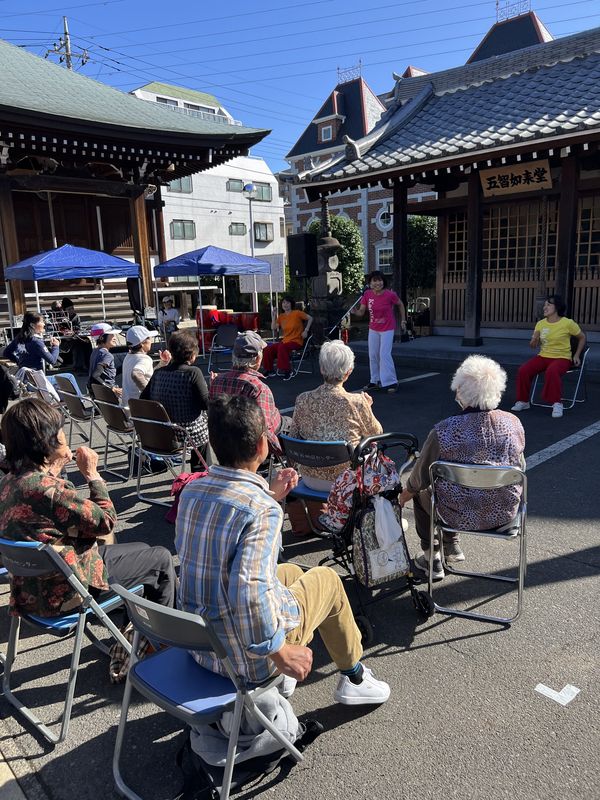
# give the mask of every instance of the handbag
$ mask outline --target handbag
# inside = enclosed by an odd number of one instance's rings
[[[402,511],[396,499],[389,501],[401,530],[401,534],[397,541],[382,547],[376,534],[376,512],[372,500],[369,498],[359,513],[352,534],[352,558],[356,577],[363,586],[371,588],[407,575],[409,571],[410,561],[403,531]]]

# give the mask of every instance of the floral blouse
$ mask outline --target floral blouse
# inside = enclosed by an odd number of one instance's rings
[[[35,541],[51,543],[85,586],[103,590],[108,589],[106,569],[98,550],[96,538],[110,534],[116,525],[117,515],[104,482],[100,480],[89,482],[90,499],[83,498],[70,482],[36,470],[19,475],[8,474],[0,482],[0,529],[4,538],[19,541]],[[50,617],[68,613],[79,606],[80,598],[61,574],[55,573],[38,577],[10,576],[11,589],[10,608],[12,614],[27,613]]]
[[[347,392],[341,384],[332,384],[324,383],[316,389],[300,394],[296,401],[289,435],[297,438],[320,441],[349,441],[356,445],[364,437],[382,433],[383,428],[373,414],[371,406],[361,393],[357,394]],[[348,462],[337,466],[317,468],[302,466],[302,474],[328,481],[332,481],[349,466]]]

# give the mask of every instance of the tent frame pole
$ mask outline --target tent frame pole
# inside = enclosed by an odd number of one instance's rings
[[[104,291],[104,280],[100,278],[101,300],[102,308],[103,320],[106,321],[106,309]]]
[[[202,343],[202,357],[205,358],[206,357],[205,346],[204,332],[203,319],[202,298],[201,289],[201,280],[199,275],[197,276],[198,292],[198,306],[199,312],[200,328]]]
[[[11,284],[10,280],[6,280],[5,284],[10,321],[11,338],[14,338],[14,309],[12,297],[12,291]]]
[[[34,279],[34,285],[36,301],[36,305],[38,313],[41,313],[41,309],[39,293],[38,281]]]

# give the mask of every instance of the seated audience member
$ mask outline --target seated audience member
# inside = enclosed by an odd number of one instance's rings
[[[128,406],[130,398],[137,399],[152,377],[154,370],[153,362],[149,353],[152,346],[152,340],[159,335],[157,331],[151,331],[141,325],[134,325],[127,331],[126,340],[129,347],[129,352],[124,359],[122,367],[122,388],[121,403],[124,407]],[[160,359],[163,364],[169,363],[172,355],[166,350],[160,352]]]
[[[65,337],[61,343],[61,350],[64,352],[71,352],[72,356],[72,366],[74,371],[87,373],[89,369],[89,363],[92,350],[91,344],[87,336],[80,336],[81,326],[81,321],[79,316],[75,310],[73,302],[70,298],[64,297],[61,302],[62,310],[69,325],[69,329],[64,332]]]
[[[159,312],[159,325],[166,339],[168,339],[172,333],[178,330],[178,326],[180,322],[180,313],[174,306],[173,297],[168,296],[163,299],[162,309]]]
[[[511,411],[522,411],[530,408],[531,383],[535,375],[545,371],[542,399],[547,403],[552,405],[552,418],[559,418],[563,417],[562,390],[562,377],[573,365],[578,366],[587,339],[578,324],[565,316],[566,306],[560,295],[551,295],[545,302],[543,308],[543,319],[536,324],[529,346],[534,349],[540,347],[539,354],[529,360],[519,368],[517,375],[517,400]],[[576,337],[577,343],[575,354],[571,353],[571,337]]]
[[[422,551],[414,558],[414,567],[419,572],[428,574],[431,494],[429,487],[429,467],[435,461],[440,460],[459,463],[518,467],[524,469],[525,433],[516,415],[498,409],[507,381],[506,373],[494,360],[478,355],[471,355],[458,367],[450,386],[462,411],[436,424],[427,437],[399,500],[402,506],[412,499],[417,533],[421,541]],[[439,483],[439,513],[449,526],[470,530],[485,530],[500,527],[512,521],[516,515],[521,491],[521,487],[508,487],[491,490],[463,489]],[[465,561],[458,537],[445,533],[443,543],[445,559],[450,563]],[[436,551],[433,563],[433,578],[439,580],[445,576],[440,556]]]
[[[231,396],[242,395],[255,399],[263,412],[267,427],[267,433],[271,450],[277,452],[281,451],[277,435],[281,430],[289,425],[289,418],[282,418],[277,408],[270,388],[265,384],[259,371],[261,365],[263,349],[267,347],[267,343],[254,331],[246,331],[239,334],[234,343],[232,357],[232,367],[229,371],[217,374],[211,382],[209,397],[211,401],[222,394],[226,394]]]
[[[91,327],[90,335],[96,338],[96,349],[91,353],[88,378],[88,391],[93,384],[99,384],[112,389],[117,396],[121,396],[121,388],[116,386],[116,369],[114,355],[110,352],[110,348],[116,346],[116,334],[121,331],[108,323],[99,323]]]
[[[23,319],[22,327],[15,337],[4,350],[4,357],[8,358],[18,365],[19,369],[43,370],[45,362],[52,366],[56,364],[59,358],[59,350],[60,340],[54,337],[50,337],[50,349],[47,348],[44,342],[45,320],[41,314],[34,312],[26,312]]]
[[[362,642],[340,577],[329,567],[315,567],[305,572],[293,563],[277,565],[280,547],[283,513],[279,503],[297,483],[297,474],[290,468],[281,470],[270,485],[255,472],[269,453],[264,416],[257,403],[249,398],[222,396],[211,403],[209,414],[210,440],[220,466],[211,466],[207,478],[189,483],[181,494],[176,526],[176,547],[181,561],[179,603],[182,610],[203,615],[214,627],[236,671],[252,683],[261,683],[278,672],[296,680],[305,680],[312,667],[312,652],[307,646],[317,628],[330,655],[341,673],[334,695],[336,701],[350,705],[384,703],[390,695],[389,685],[376,679],[361,662]],[[221,663],[208,654],[194,654],[204,667],[222,673]]]
[[[169,341],[169,348],[171,355],[171,362],[154,373],[140,396],[143,399],[153,400],[163,404],[172,422],[186,430],[192,443],[208,464],[211,460],[208,442],[207,412],[208,404],[208,387],[200,369],[194,363],[198,356],[198,345],[194,335],[187,331],[183,330],[172,334]],[[191,459],[192,469],[201,463],[193,449]]]
[[[293,308],[293,299],[286,295],[281,302],[282,312],[272,324],[273,331],[281,331],[281,340],[268,345],[263,355],[263,366],[265,377],[276,376],[274,364],[277,359],[277,368],[284,372],[284,381],[291,378],[291,363],[290,356],[293,351],[301,349],[312,325],[313,320],[311,316],[302,311]]]
[[[382,433],[383,428],[372,412],[372,397],[364,391],[358,394],[346,392],[344,384],[354,369],[354,352],[339,340],[323,343],[319,356],[319,366],[324,383],[316,389],[297,396],[289,434],[296,438],[320,441],[349,441],[356,445],[364,437]],[[328,491],[336,477],[349,466],[349,462],[330,467],[313,468],[302,466],[302,477],[308,487],[321,491]]]
[[[118,519],[106,486],[97,469],[98,455],[87,447],[79,447],[76,453],[76,463],[89,488],[89,499],[84,498],[71,483],[58,477],[73,457],[65,439],[62,413],[43,401],[31,398],[16,403],[4,414],[1,424],[2,440],[6,448],[6,462],[9,472],[0,482],[0,528],[3,537],[17,541],[36,541],[52,544],[86,588],[96,595],[108,589],[111,581],[128,587],[143,582],[147,598],[168,606],[173,606],[176,580],[171,554],[164,547],[153,547],[141,542],[118,544],[109,543]],[[11,609],[13,613],[29,613],[50,617],[68,613],[79,606],[80,599],[62,575],[53,574],[39,577],[11,576]]]

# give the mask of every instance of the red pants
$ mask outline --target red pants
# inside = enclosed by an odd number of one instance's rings
[[[291,371],[291,366],[290,355],[293,351],[301,349],[303,345],[302,343],[292,342],[282,343],[284,342],[278,342],[268,345],[263,352],[263,360],[262,365],[264,370],[267,372],[274,370],[274,363],[276,359],[278,369],[286,372]]]
[[[557,359],[535,356],[520,367],[517,374],[517,401],[529,402],[531,386],[534,376],[542,372],[546,372],[541,398],[547,403],[553,404],[561,402],[562,392],[562,377],[572,366],[570,359]]]

